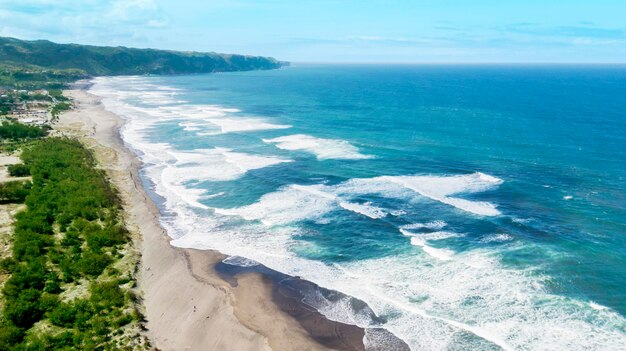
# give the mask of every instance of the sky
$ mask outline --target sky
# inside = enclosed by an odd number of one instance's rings
[[[626,63],[626,0],[329,0],[174,0],[0,0],[0,35],[25,39],[47,39],[57,42],[195,51],[208,51],[269,56],[293,62],[431,63],[543,63],[549,62],[602,63]]]

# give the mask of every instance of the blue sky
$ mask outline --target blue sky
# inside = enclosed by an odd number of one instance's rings
[[[0,0],[0,36],[102,45],[110,45],[265,55],[296,62],[622,62],[626,62],[626,0],[498,0],[389,0],[385,1],[363,0],[256,0],[210,1],[190,0],[81,0]]]

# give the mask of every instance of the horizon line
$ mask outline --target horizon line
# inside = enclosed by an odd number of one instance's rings
[[[488,61],[482,62],[465,62],[461,61],[455,62],[449,62],[443,61],[439,62],[435,61],[417,61],[413,62],[401,61],[299,61],[279,60],[293,64],[318,64],[322,65],[327,64],[366,65],[592,65],[596,66],[605,65],[622,65],[626,66],[626,62],[549,62],[492,62]]]

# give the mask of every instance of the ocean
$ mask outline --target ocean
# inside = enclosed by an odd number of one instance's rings
[[[348,295],[340,298],[309,291],[304,301],[330,319],[366,327],[366,345],[386,345],[381,327],[405,341],[414,350],[623,350],[626,343],[626,66],[490,65],[296,65],[278,70],[179,76],[110,77],[95,78],[90,92],[102,97],[105,107],[126,119],[122,139],[143,160],[142,177],[163,212],[161,222],[177,247],[218,250],[232,256],[224,263],[243,266],[262,265]]]

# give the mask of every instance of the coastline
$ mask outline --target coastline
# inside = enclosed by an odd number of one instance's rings
[[[144,189],[139,174],[140,162],[131,151],[126,148],[118,133],[124,122],[120,117],[104,109],[99,99],[79,87],[65,93],[77,104],[75,109],[62,114],[55,128],[58,133],[77,138],[93,151],[97,160],[119,192],[124,204],[125,220],[142,255],[138,275],[139,288],[143,291],[143,302],[145,309],[147,335],[155,347],[161,350],[324,350],[329,348],[343,350],[364,350],[363,337],[365,332],[362,328],[328,320],[296,299],[276,292],[280,289],[267,275],[257,272],[249,272],[230,277],[236,280],[235,284],[218,273],[215,268],[226,257],[219,252],[175,248],[169,244],[169,238],[159,222],[159,210]]]

